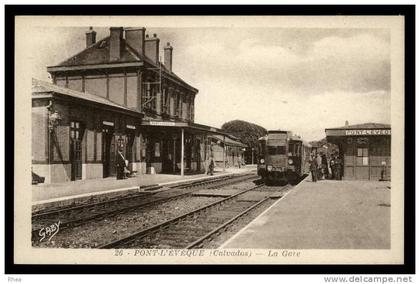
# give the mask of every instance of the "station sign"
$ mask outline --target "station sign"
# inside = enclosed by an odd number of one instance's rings
[[[362,130],[345,130],[345,135],[348,136],[352,136],[377,135],[391,135],[391,129],[366,129]]]
[[[158,126],[176,126],[176,123],[175,122],[165,121],[151,121],[150,120],[149,125]]]
[[[114,126],[114,123],[112,122],[107,121],[103,121],[103,125],[112,126]]]
[[[326,136],[368,136],[391,135],[391,129],[326,129]]]

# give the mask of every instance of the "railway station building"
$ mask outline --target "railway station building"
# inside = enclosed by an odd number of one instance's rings
[[[208,138],[210,138],[210,143],[211,147],[210,150],[210,154],[214,159],[215,164],[219,167],[223,167],[223,162],[228,167],[236,166],[240,166],[239,163],[244,163],[244,152],[247,146],[238,140],[233,137],[218,135],[212,135]]]
[[[345,126],[341,127],[325,129],[327,141],[338,146],[339,152],[343,160],[344,169],[343,178],[350,180],[389,180],[391,175],[391,128],[389,124],[369,123],[350,125],[346,122]]]
[[[96,41],[96,32],[91,27],[86,34],[86,49],[54,66],[46,67],[52,78],[52,83],[33,79],[32,91],[32,137],[33,145],[32,169],[33,175],[44,178],[46,183],[52,183],[94,178],[104,178],[116,175],[115,162],[118,148],[123,146],[125,158],[129,163],[129,169],[133,174],[164,173],[175,174],[202,173],[206,171],[212,147],[212,135],[218,135],[224,142],[227,137],[234,142],[234,137],[219,129],[194,122],[194,103],[198,90],[184,81],[172,71],[173,48],[168,42],[163,49],[163,62],[160,61],[160,40],[156,34],[148,36],[145,28],[111,27],[109,37]],[[227,149],[224,143],[223,152]]]

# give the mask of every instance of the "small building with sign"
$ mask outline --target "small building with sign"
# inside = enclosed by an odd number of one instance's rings
[[[391,175],[391,128],[389,124],[369,123],[350,125],[346,122],[345,126],[341,127],[325,129],[327,141],[338,146],[339,154],[343,161],[343,178],[354,180],[389,180]]]

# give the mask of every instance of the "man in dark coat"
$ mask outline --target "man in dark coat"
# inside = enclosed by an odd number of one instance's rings
[[[324,152],[321,156],[322,160],[322,170],[324,178],[325,179],[329,178],[328,177],[328,163],[327,158],[325,153]]]
[[[336,170],[336,180],[341,180],[342,178],[342,169],[343,165],[342,160],[339,155],[338,157],[338,154],[335,160]]]
[[[126,166],[125,158],[123,155],[123,148],[121,147],[119,147],[117,154],[116,161],[117,179],[124,179],[125,177],[124,170]]]
[[[211,157],[210,160],[209,166],[209,170],[208,174],[213,175],[215,165],[214,162],[213,157]]]
[[[334,154],[332,154],[331,157],[330,161],[330,165],[332,176],[331,174],[331,179],[336,179],[336,159]]]
[[[312,177],[312,181],[315,182],[317,182],[318,178],[318,166],[317,159],[315,157],[311,156],[310,165],[310,169]]]

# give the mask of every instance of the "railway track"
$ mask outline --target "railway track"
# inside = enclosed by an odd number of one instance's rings
[[[99,248],[105,249],[114,248],[181,248],[186,249],[199,248],[214,236],[225,229],[234,222],[268,201],[283,196],[278,193],[260,191],[266,185],[258,185],[227,197],[182,215],[148,228],[136,232],[123,238],[99,246]],[[261,192],[267,194],[262,194],[260,198],[245,198],[246,193]],[[289,186],[283,186],[283,190]]]
[[[130,196],[99,202],[71,207],[63,208],[51,211],[36,213],[32,215],[32,240],[35,241],[38,239],[38,231],[42,228],[60,220],[60,230],[80,225],[92,220],[103,218],[107,216],[112,216],[136,209],[154,205],[187,196],[198,190],[203,188],[210,189],[214,189],[256,178],[254,173],[249,175],[245,175],[230,177],[224,177],[217,179],[198,181],[171,187],[167,190],[156,193],[153,192],[136,196]]]

